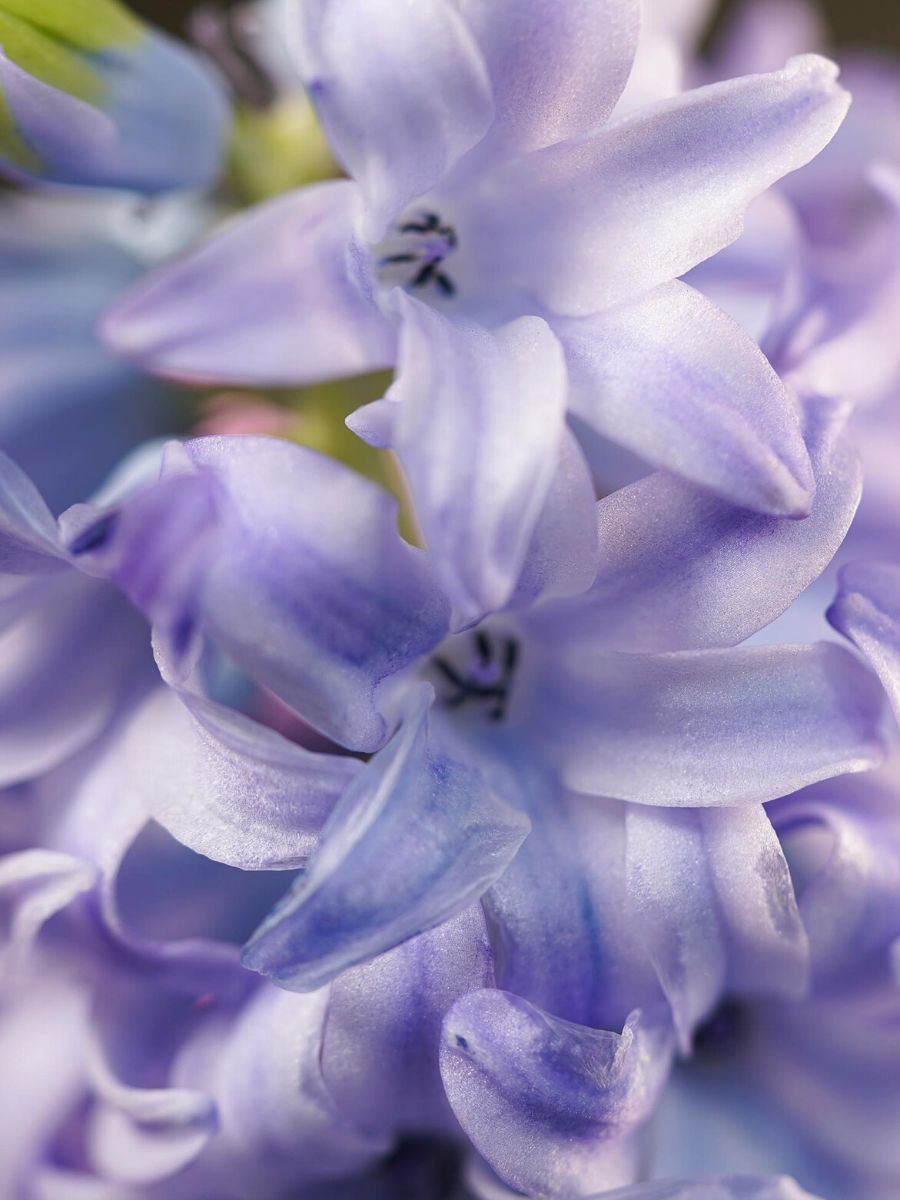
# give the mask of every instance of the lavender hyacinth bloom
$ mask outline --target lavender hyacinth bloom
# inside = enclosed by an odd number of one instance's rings
[[[115,0],[84,0],[76,6],[51,0],[4,0],[0,7],[0,162],[8,175],[30,181],[128,189],[150,194],[175,188],[209,186],[219,175],[229,123],[228,103],[221,82],[201,59],[172,39],[147,27]]]
[[[151,369],[189,378],[297,384],[397,365],[397,379],[386,399],[351,418],[357,433],[396,450],[412,488],[422,529],[462,626],[509,601],[556,471],[567,411],[648,459],[753,510],[794,517],[808,513],[814,484],[793,404],[754,345],[698,293],[673,279],[736,237],[751,198],[819,152],[840,124],[847,102],[830,63],[815,57],[798,58],[781,71],[699,90],[609,124],[635,54],[639,19],[635,0],[502,3],[357,4],[336,0],[302,8],[302,67],[333,149],[354,179],[304,189],[246,215],[183,261],[148,279],[112,310],[105,327],[111,344]]]
[[[147,956],[115,910],[121,864],[140,827],[153,815],[189,847],[243,869],[308,865],[297,887],[251,939],[244,961],[304,994],[228,981],[228,966],[165,951],[176,978],[149,998],[120,979],[125,967],[102,968],[107,1002],[97,1017],[108,1038],[121,1024],[116,1078],[90,1058],[92,1169],[128,1196],[280,1196],[288,1182],[319,1200],[322,1176],[374,1169],[373,1194],[386,1184],[377,1165],[399,1133],[448,1136],[461,1127],[498,1175],[526,1194],[586,1195],[634,1177],[644,1126],[670,1065],[674,1035],[686,1046],[728,988],[791,997],[804,985],[804,942],[780,849],[759,802],[818,777],[874,763],[878,695],[857,663],[834,646],[723,650],[752,628],[760,604],[759,577],[783,579],[782,606],[799,584],[782,566],[804,557],[809,570],[854,510],[859,480],[834,445],[810,435],[810,450],[835,490],[824,513],[799,523],[754,516],[662,475],[646,480],[682,537],[662,535],[645,572],[624,575],[614,556],[587,593],[490,619],[472,633],[447,636],[448,608],[421,553],[399,541],[391,501],[345,468],[302,449],[262,438],[209,439],[171,448],[160,481],[109,511],[75,508],[61,523],[76,560],[114,578],[156,619],[159,658],[177,691],[156,690],[99,747],[41,786],[72,810],[52,826],[51,848],[99,868],[103,921],[126,951]],[[340,742],[375,752],[369,760],[306,749],[203,695],[193,666],[201,633]],[[48,520],[15,474],[7,474],[5,563],[22,567],[54,549]],[[646,543],[649,506],[629,490],[598,505],[600,528],[635,547]],[[720,1182],[640,1187],[622,1197],[767,1195],[790,1196],[792,1185]],[[724,574],[733,603],[698,610],[662,588],[667,556],[696,597]],[[12,880],[45,879],[76,897],[94,886],[76,860],[67,880],[26,854]],[[695,954],[666,933],[675,911],[702,948],[703,970],[684,972],[660,948]],[[694,867],[693,887],[673,905],[662,892],[675,854]],[[161,897],[152,888],[130,911],[147,923]],[[168,1056],[143,1033],[155,1005]],[[187,971],[185,1014],[165,995]],[[301,1086],[277,1066],[294,1045]],[[548,558],[537,543],[530,570],[546,583]],[[654,644],[681,645],[681,653],[653,653]],[[175,1054],[165,1089],[157,1072]],[[694,547],[686,563],[677,541]]]
[[[751,77],[679,95],[705,0],[648,0],[636,69],[622,91],[638,38],[632,0],[294,0],[306,81],[352,179],[307,189],[256,211],[145,283],[108,320],[113,335],[162,372],[303,381],[394,365],[393,390],[352,420],[363,435],[395,450],[409,480],[424,549],[399,534],[397,502],[349,467],[285,440],[220,435],[145,447],[92,499],[55,515],[77,486],[62,478],[51,510],[20,468],[0,454],[0,1055],[0,1196],[23,1200],[881,1200],[900,1191],[900,775],[882,729],[885,690],[900,715],[900,566],[867,563],[845,568],[830,620],[850,640],[782,645],[768,625],[809,598],[852,529],[863,483],[849,400],[890,398],[896,347],[872,354],[854,378],[861,339],[883,343],[900,240],[900,192],[888,162],[865,179],[872,142],[828,149],[820,197],[793,178],[750,204],[745,236],[706,262],[738,230],[751,197],[826,142],[845,105],[824,59],[791,60],[798,23],[780,19],[743,44]],[[111,364],[84,335],[119,256],[73,261],[81,287],[53,295],[104,384]],[[19,258],[1,239],[25,310],[0,351],[43,346],[32,264],[48,262],[30,240]],[[645,456],[642,476],[610,493],[587,468],[610,464],[615,444]],[[56,0],[0,0],[0,32],[6,13],[56,14]],[[56,478],[37,451],[22,464]],[[854,271],[833,269],[852,243]],[[804,8],[765,1],[781,18]]]

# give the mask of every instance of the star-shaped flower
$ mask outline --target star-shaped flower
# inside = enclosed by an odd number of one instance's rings
[[[754,344],[720,310],[676,278],[738,236],[747,204],[778,178],[809,161],[832,137],[848,105],[832,64],[813,55],[792,60],[784,70],[692,91],[620,119],[614,112],[637,49],[638,0],[430,0],[400,7],[391,0],[320,0],[303,7],[301,66],[334,151],[352,177],[285,196],[233,223],[186,259],[148,278],[110,312],[105,330],[113,346],[157,371],[190,378],[298,384],[395,365],[397,378],[386,399],[350,418],[358,433],[397,452],[411,485],[421,526],[462,627],[509,601],[558,466],[568,413],[644,457],[753,510],[798,517],[809,511],[814,483],[794,404]]]

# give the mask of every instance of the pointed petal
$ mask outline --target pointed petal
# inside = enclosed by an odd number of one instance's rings
[[[432,189],[460,157],[483,136],[493,117],[490,82],[477,43],[451,0],[426,0],[399,6],[392,0],[312,0],[302,13],[301,70],[334,152],[361,187],[368,205],[367,236],[375,242],[407,203]]]
[[[537,521],[516,588],[509,603],[511,609],[526,609],[538,600],[576,596],[586,591],[596,578],[599,555],[596,499],[593,481],[583,454],[573,433],[567,428],[564,433],[561,455],[543,509]]]
[[[180,696],[162,687],[148,699],[130,723],[127,748],[136,789],[151,814],[184,845],[216,861],[251,871],[299,867],[315,849],[320,831],[338,797],[363,768],[357,759],[309,752],[240,713],[198,696]]]
[[[440,1069],[453,1111],[477,1149],[506,1183],[529,1195],[580,1195],[621,1182],[633,1168],[624,1139],[650,1111],[669,1067],[668,1035],[642,1026],[637,1013],[630,1017],[621,1035],[576,1025],[550,1016],[516,996],[500,990],[485,989],[468,993],[455,1004],[445,1019]]]
[[[611,114],[629,76],[637,47],[641,6],[634,0],[493,0],[456,0],[456,5],[477,40],[485,60],[492,87],[496,120],[474,156],[483,163],[520,155],[601,128]]]
[[[521,805],[532,823],[532,831],[505,872],[482,898],[496,957],[497,985],[562,1019],[593,1027],[620,1028],[634,1006],[658,1005],[662,998],[655,973],[639,940],[634,935],[627,904],[626,871],[625,804],[566,793],[540,760],[523,752],[513,783]],[[565,950],[561,953],[560,930],[565,930]]]
[[[773,829],[761,805],[739,810],[672,810],[629,804],[626,814],[629,904],[634,934],[646,946],[667,996],[683,1050],[689,1053],[694,1030],[729,990],[800,997],[808,980],[808,948],[785,860]]]
[[[3,667],[0,688],[0,785],[25,780],[49,770],[99,735],[120,711],[123,704],[153,677],[148,628],[123,597],[107,584],[70,572],[56,576],[44,577],[5,599],[0,637],[0,661]]]
[[[516,587],[529,545],[555,476],[564,434],[566,378],[561,348],[545,322],[533,317],[522,318],[492,333],[483,327],[451,320],[431,308],[400,293],[397,300],[403,319],[397,380],[390,393],[399,406],[392,443],[407,476],[423,534],[462,625],[473,623],[486,612],[505,607]]]
[[[442,922],[478,899],[507,865],[527,833],[528,821],[490,792],[476,771],[429,745],[427,717],[432,691],[424,685],[416,705],[392,740],[345,793],[324,830],[321,847],[295,891],[258,930],[245,949],[242,962],[286,987],[301,991],[318,987],[349,967],[365,961]]]
[[[869,769],[880,762],[883,753],[878,733],[882,699],[875,680],[852,655],[830,642],[806,646],[769,646],[651,655],[585,652],[576,635],[567,657],[551,652],[544,666],[534,663],[528,715],[521,714],[559,766],[567,785],[577,791],[653,804],[677,806],[726,806],[764,802],[833,775]]]
[[[288,386],[367,372],[392,364],[395,338],[390,324],[374,305],[370,258],[353,233],[359,200],[353,184],[339,181],[312,186],[268,202],[235,219],[186,256],[149,274],[114,304],[103,319],[102,333],[111,348],[151,371],[188,380]]]
[[[237,436],[202,438],[169,447],[160,483],[122,506],[105,542],[82,556],[85,566],[110,576],[140,602],[162,636],[182,652],[194,629],[206,634],[258,682],[268,686],[326,736],[353,749],[371,751],[383,744],[393,719],[390,679],[439,643],[447,631],[448,611],[425,556],[402,540],[396,529],[397,503],[386,492],[342,464],[300,446],[272,438]],[[203,537],[193,535],[186,514],[189,498],[204,515],[204,495],[212,504],[211,519],[199,522]]]
[[[239,871],[192,852],[149,819],[139,793],[126,730],[120,726],[35,784],[34,797],[41,810],[52,813],[52,846],[96,868],[96,890],[90,898],[90,925],[77,939],[88,942],[82,960],[92,978],[103,982],[126,965],[125,976],[143,994],[149,976],[166,992],[195,998],[212,992],[226,1004],[244,999],[253,982],[238,963],[238,945],[286,888],[288,879],[279,872]],[[114,1012],[118,1003],[114,994],[108,1000]],[[81,936],[96,931],[96,940]],[[101,988],[100,999],[105,1001],[108,993]]]
[[[816,479],[816,493],[811,517],[797,522],[740,510],[670,475],[658,472],[605,498],[598,506],[601,567],[595,585],[576,602],[566,601],[565,617],[555,605],[527,619],[545,640],[559,634],[568,640],[577,629],[585,645],[634,652],[694,649],[736,645],[775,619],[825,569],[849,529],[863,486],[859,461],[845,435],[845,413],[817,400],[811,408],[807,435]]]
[[[55,520],[40,494],[22,470],[0,450],[0,574],[29,576],[65,570],[65,558]]]
[[[574,411],[597,431],[658,465],[712,490],[733,503],[774,515],[803,516],[809,512],[814,482],[795,403],[759,349],[736,323],[698,292],[678,281],[660,288],[639,301],[577,321],[553,322],[566,352]]]
[[[96,182],[152,194],[175,188],[210,188],[223,170],[232,117],[223,82],[203,57],[178,41],[154,30],[145,35],[132,51],[107,52],[108,85],[105,106],[117,129],[116,147],[107,164],[98,164]]]
[[[534,290],[542,301],[558,314],[583,315],[634,297],[680,275],[740,236],[744,211],[752,199],[785,174],[805,164],[828,143],[843,119],[850,99],[835,82],[836,67],[825,59],[810,55],[792,60],[784,70],[698,89],[657,104],[595,136],[563,143],[512,163],[487,177],[458,231],[461,244],[478,259],[487,278]]]
[[[846,565],[840,572],[838,595],[826,614],[830,623],[859,647],[879,676],[888,694],[895,712],[900,720],[900,565],[874,562],[859,562]]]

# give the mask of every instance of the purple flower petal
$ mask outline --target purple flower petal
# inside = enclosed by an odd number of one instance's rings
[[[413,5],[398,6],[393,0],[311,0],[302,15],[301,60],[305,81],[335,153],[362,188],[368,204],[367,237],[375,242],[407,203],[429,191],[455,162],[482,137],[494,117],[490,84],[479,46],[451,0],[422,0]]]
[[[571,381],[571,408],[595,430],[651,461],[711,490],[735,504],[774,515],[805,516],[809,510],[815,485],[795,403],[754,342],[728,317],[697,291],[677,282],[660,288],[641,300],[583,320],[553,322],[565,349]]]
[[[407,475],[424,537],[462,627],[509,603],[557,470],[565,429],[566,377],[561,348],[545,322],[526,316],[492,333],[483,327],[452,320],[419,302],[398,293],[403,320],[397,378],[390,395],[398,404],[392,444]]]
[[[332,984],[321,1058],[323,1077],[339,1108],[362,1128],[393,1133],[399,1130],[452,1130],[454,1124],[440,1077],[439,1058],[442,1019],[449,1008],[465,992],[493,985],[493,955],[481,907],[476,904],[435,928],[396,947],[371,962],[343,972]]]
[[[537,521],[516,588],[509,602],[510,609],[526,609],[538,601],[579,595],[588,589],[596,577],[599,555],[596,496],[588,465],[575,437],[568,428],[564,434],[560,458],[542,511]]]
[[[783,71],[700,88],[653,106],[593,136],[563,143],[512,163],[489,176],[458,232],[488,278],[533,290],[555,312],[583,316],[636,296],[680,275],[739,236],[747,204],[781,176],[805,164],[829,142],[847,111],[848,97],[836,83],[835,65],[815,55],[794,59]]]
[[[322,1075],[321,1055],[328,1000],[327,990],[301,997],[264,985],[233,1021],[203,1031],[181,1054],[173,1072],[176,1082],[202,1090],[214,1098],[219,1118],[218,1134],[189,1174],[167,1183],[178,1200],[199,1196],[259,1196],[295,1194],[300,1185],[309,1181],[356,1173],[388,1150],[385,1138],[359,1128],[338,1111]]]
[[[858,995],[861,991],[883,987],[890,982],[892,945],[900,935],[900,831],[897,820],[897,778],[889,771],[828,781],[775,802],[767,810],[783,846],[795,883],[801,916],[810,941],[817,995]]]
[[[633,1007],[661,1003],[662,995],[652,966],[639,939],[633,933],[627,901],[625,815],[627,807],[618,802],[572,795],[562,790],[553,776],[531,759],[523,758],[515,775],[520,800],[532,823],[532,831],[509,866],[482,899],[496,953],[497,985],[562,1019],[593,1027],[621,1027]],[[560,931],[565,930],[565,953],[560,953]]]
[[[729,990],[741,995],[760,992],[792,997],[801,996],[808,982],[809,950],[792,889],[788,867],[771,824],[761,806],[737,810],[671,810],[629,804],[626,817],[629,901],[633,933],[646,947],[672,1009],[673,1018],[684,1051],[689,1052],[694,1030]]]
[[[359,205],[357,189],[349,182],[319,184],[279,198],[238,217],[183,258],[150,273],[110,308],[101,327],[109,347],[155,372],[201,382],[214,380],[248,384],[295,385],[389,367],[394,357],[394,329],[374,304],[370,262],[354,231]]]
[[[576,602],[566,600],[564,609],[552,606],[526,619],[544,638],[573,637],[576,628],[584,643],[599,648],[646,652],[736,645],[780,615],[823,571],[846,535],[858,504],[862,482],[859,462],[844,433],[846,411],[821,400],[810,403],[808,437],[817,487],[811,516],[801,522],[766,516],[734,507],[664,472],[653,474],[606,497],[598,506],[601,568],[593,587]]]
[[[141,617],[107,584],[72,572],[28,582],[4,598],[2,609],[4,627],[0,633],[0,661],[3,673],[0,688],[0,785],[24,780],[50,769],[100,734],[118,713],[122,705],[152,679],[149,631]]]
[[[557,652],[532,665],[534,684],[515,693],[523,698],[519,714],[558,765],[567,786],[577,791],[653,804],[693,807],[761,803],[832,775],[869,769],[882,759],[878,728],[882,705],[876,681],[851,654],[828,642],[809,646],[770,646],[650,655],[590,653],[575,635],[567,655]]]
[[[320,831],[339,796],[363,768],[359,760],[306,750],[240,713],[199,696],[179,695],[161,688],[150,696],[129,725],[127,751],[136,792],[143,798],[148,812],[186,846],[212,859],[250,871],[299,867],[315,849]]]
[[[900,565],[872,562],[858,562],[842,567],[837,596],[827,613],[830,623],[859,647],[877,673],[888,694],[895,712],[900,720]]]
[[[431,689],[424,684],[416,706],[390,743],[378,753],[341,799],[323,832],[321,846],[294,892],[279,906],[254,935],[243,952],[243,964],[294,990],[308,990],[444,921],[477,900],[506,867],[528,832],[528,820],[491,793],[477,771],[430,746],[427,720]]]
[[[610,116],[629,76],[637,46],[640,12],[635,0],[456,0],[456,5],[477,40],[485,60],[492,87],[496,118],[486,138],[474,154],[482,164],[523,154],[600,128]]]
[[[177,650],[194,627],[210,638],[257,681],[269,687],[325,735],[349,748],[370,751],[382,745],[394,720],[390,678],[438,644],[447,631],[448,605],[434,583],[426,557],[398,536],[396,501],[371,482],[336,461],[285,441],[245,436],[197,439],[168,449],[160,483],[123,504],[109,542],[84,558],[86,567],[111,575],[126,592],[141,599],[148,616]]]
[[[138,1185],[155,1183],[178,1173],[195,1160],[213,1136],[218,1120],[212,1098],[198,1090],[177,1087],[161,1088],[131,1087],[119,1081],[96,1051],[89,1059],[91,1081],[98,1103],[91,1111],[86,1132],[87,1152],[92,1166],[98,1173],[115,1181]]]
[[[581,1195],[625,1181],[634,1169],[627,1137],[650,1112],[669,1066],[669,1039],[666,1033],[641,1024],[638,1013],[631,1016],[621,1034],[583,1027],[552,1017],[508,992],[488,989],[468,993],[453,1006],[445,1020],[440,1068],[449,1100],[469,1139],[503,1180],[526,1194]]]
[[[35,78],[0,53],[0,81],[20,136],[38,159],[34,165],[15,162],[7,165],[13,175],[56,183],[118,188],[153,194],[171,189],[212,185],[221,169],[231,113],[221,81],[203,60],[180,43],[157,32],[149,32],[128,48],[111,47],[91,58],[91,68],[99,77],[102,93],[95,107]]]
[[[65,555],[55,520],[40,494],[30,480],[10,458],[0,451],[0,574],[30,576],[54,573],[65,569]]]

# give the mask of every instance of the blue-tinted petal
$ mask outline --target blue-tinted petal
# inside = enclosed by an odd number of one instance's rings
[[[106,583],[83,577],[74,571],[36,581],[4,605],[5,626],[0,634],[0,662],[2,669],[0,700],[0,779],[5,783],[26,779],[53,767],[102,732],[130,696],[150,681],[152,668],[148,628],[140,616]]]
[[[437,644],[447,631],[447,603],[433,582],[426,557],[401,539],[396,528],[397,503],[377,486],[335,461],[285,441],[245,436],[200,439],[170,449],[159,485],[124,506],[107,543],[83,559],[92,569],[112,575],[129,594],[144,596],[148,615],[177,647],[194,625],[220,645],[242,668],[298,710],[317,730],[353,749],[373,750],[383,743],[393,718],[389,679]],[[193,517],[209,511],[210,522],[200,521],[204,537],[191,537],[184,505],[189,496]]]
[[[363,768],[357,759],[310,752],[238,712],[198,696],[159,689],[145,703],[129,725],[127,750],[137,793],[143,798],[147,811],[185,845],[209,858],[248,870],[299,867],[316,847],[320,830],[338,797]]]
[[[737,644],[778,617],[825,568],[850,527],[862,488],[861,467],[844,433],[846,410],[821,400],[810,403],[807,436],[816,479],[816,495],[810,517],[796,522],[739,509],[666,473],[655,473],[610,495],[597,506],[600,570],[592,588],[576,603],[571,600],[529,617],[529,624],[545,638],[581,636],[584,645],[631,651],[683,650]]]
[[[182,45],[160,33],[147,32],[134,45],[110,48],[86,59],[102,90],[95,107],[30,75],[8,59],[0,58],[0,81],[20,137],[37,160],[8,163],[13,174],[47,182],[130,189],[151,194],[175,188],[208,186],[215,181],[221,168],[230,119],[223,86],[201,59]]]
[[[4,368],[0,382],[0,446],[28,473],[54,513],[94,492],[125,452],[160,430],[176,430],[182,423],[163,389],[105,351],[96,337],[95,324],[104,306],[138,274],[139,263],[96,229],[102,221],[114,227],[122,221],[121,201],[92,200],[73,214],[65,196],[24,192],[10,194],[0,205],[0,308],[4,315],[0,336]]]
[[[432,690],[425,685],[399,731],[344,794],[323,832],[321,846],[295,890],[258,930],[245,949],[242,962],[286,987],[306,991],[442,922],[478,899],[509,863],[528,831],[528,820],[493,794],[476,769],[451,758],[430,744],[427,718]]]
[[[28,577],[65,571],[66,566],[56,522],[36,487],[18,466],[0,451],[0,574]]]
[[[665,810],[629,804],[626,817],[628,893],[632,932],[646,947],[668,999],[683,1048],[689,1051],[693,1031],[728,991],[801,996],[808,979],[808,949],[783,852],[762,806],[736,810]]]
[[[152,273],[112,306],[101,326],[111,348],[155,372],[198,381],[211,380],[285,386],[362,373],[391,365],[395,351],[392,326],[376,307],[368,252],[359,244],[354,229],[359,202],[356,187],[341,180],[309,187],[269,202],[233,220],[187,256]]]
[[[859,562],[846,565],[840,572],[838,594],[827,614],[830,623],[857,645],[877,672],[891,700],[895,712],[900,719],[900,566],[887,563]]]
[[[655,1005],[663,999],[655,973],[639,940],[633,936],[627,902],[625,804],[566,793],[552,772],[522,745],[504,745],[501,760],[503,776],[495,781],[502,794],[513,796],[532,822],[531,832],[502,876],[492,886],[482,899],[495,949],[497,985],[566,1020],[593,1027],[620,1028],[635,1005]]]
[[[755,344],[732,320],[694,289],[675,282],[634,303],[581,320],[556,321],[553,326],[565,348],[571,383],[570,405],[592,428],[650,461],[709,489],[735,504],[775,515],[802,516],[808,513],[815,485],[795,402]]]
[[[215,1099],[219,1120],[218,1133],[184,1180],[170,1180],[171,1194],[181,1200],[199,1196],[244,1196],[296,1195],[300,1186],[308,1181],[355,1174],[388,1150],[390,1144],[383,1136],[359,1128],[337,1108],[323,1076],[321,1057],[329,998],[327,990],[298,996],[264,985],[234,1020],[203,1031],[180,1055],[173,1072],[173,1082],[205,1091]]]
[[[481,907],[476,904],[435,928],[408,941],[368,963],[345,971],[332,983],[322,1053],[323,1077],[339,1108],[363,1128],[389,1132],[435,1130],[448,1132],[454,1127],[438,1069],[442,1018],[457,998],[468,991],[493,985],[493,955]]]
[[[540,662],[534,646],[530,687],[524,678],[513,699],[513,708],[558,765],[566,784],[573,790],[654,804],[694,807],[764,802],[815,781],[876,766],[883,756],[878,729],[883,704],[877,682],[850,653],[831,643],[802,646],[773,646],[649,655],[586,652],[575,635],[565,656],[558,649]]]
[[[743,214],[750,201],[783,175],[803,165],[826,145],[840,124],[850,101],[835,82],[836,68],[824,59],[809,55],[793,60],[783,71],[711,85],[656,104],[598,134],[560,144],[511,163],[488,176],[457,227],[461,244],[477,258],[487,279],[532,290],[555,312],[583,316],[636,296],[678,276],[735,239],[741,232]]]
[[[610,115],[628,78],[637,46],[641,6],[634,0],[501,0],[456,0],[456,5],[474,35],[484,57],[490,79],[496,116],[492,128],[473,156],[482,166],[599,129]]]
[[[335,153],[362,188],[368,204],[367,235],[374,242],[408,202],[431,190],[453,165],[486,132],[494,113],[486,67],[474,37],[451,0],[428,0],[398,7],[394,0],[313,0],[303,9],[300,51],[305,82]]]
[[[390,395],[398,404],[392,441],[409,483],[421,529],[461,626],[473,623],[486,612],[505,607],[515,588],[533,535],[553,481],[563,443],[566,383],[562,351],[547,325],[537,318],[525,317],[493,332],[481,326],[458,322],[400,293],[397,299],[403,318],[397,378]]]
[[[440,1067],[449,1099],[468,1137],[501,1178],[527,1195],[583,1195],[628,1181],[636,1168],[628,1136],[649,1115],[668,1069],[670,1044],[667,1033],[642,1024],[638,1014],[631,1015],[621,1034],[579,1026],[554,1018],[508,992],[486,989],[465,994],[445,1017]]]

